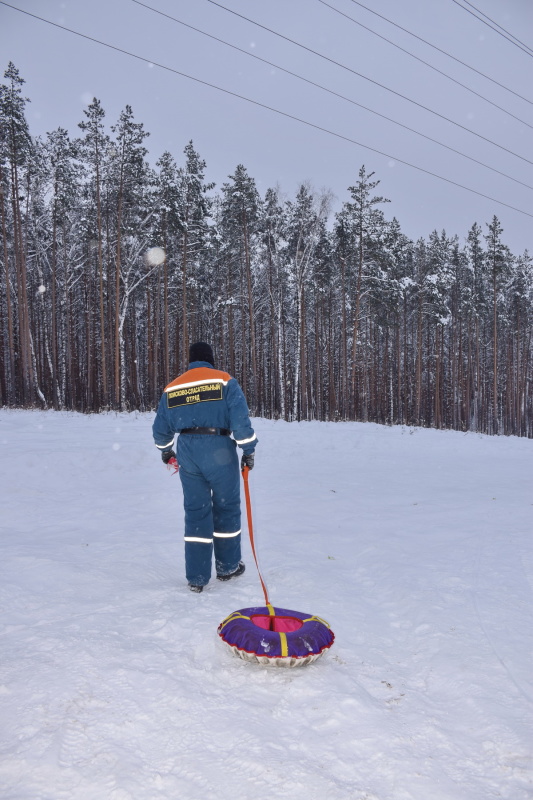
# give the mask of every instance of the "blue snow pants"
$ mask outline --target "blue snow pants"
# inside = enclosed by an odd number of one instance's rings
[[[178,437],[177,458],[180,468],[179,473],[183,489],[185,518],[185,557],[186,577],[189,584],[205,586],[211,578],[212,556],[214,550],[216,571],[218,575],[229,574],[237,568],[241,555],[240,471],[235,441],[227,436],[203,434],[182,434]]]

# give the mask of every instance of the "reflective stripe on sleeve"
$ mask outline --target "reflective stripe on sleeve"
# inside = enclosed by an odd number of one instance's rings
[[[211,544],[212,542],[212,538],[208,538],[192,537],[185,536],[183,541],[189,542],[193,542]]]
[[[156,447],[159,449],[164,450],[171,446],[174,442],[174,437],[171,441],[164,445],[160,445],[156,444]]]
[[[242,440],[235,440],[238,445],[241,445],[245,444],[250,443],[256,440],[256,436],[255,434],[250,438]]]
[[[240,528],[237,532],[227,533],[219,533],[215,532],[213,535],[216,537],[225,538],[229,538],[237,536],[241,533],[241,529]]]

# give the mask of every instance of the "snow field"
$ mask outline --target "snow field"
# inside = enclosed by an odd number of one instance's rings
[[[532,441],[356,423],[291,423],[255,420],[259,441],[255,468],[250,477],[255,529],[262,569],[274,605],[317,614],[330,622],[337,640],[327,655],[302,670],[267,669],[235,659],[216,637],[217,626],[230,611],[264,602],[246,536],[242,539],[247,571],[240,579],[223,584],[214,580],[200,596],[187,591],[183,567],[181,489],[179,478],[166,471],[151,440],[152,414],[97,415],[1,410],[0,415],[2,510],[0,525],[0,705],[0,779],[3,800],[231,800],[261,795],[301,800],[525,800],[533,795],[533,689],[531,676],[533,634]]]

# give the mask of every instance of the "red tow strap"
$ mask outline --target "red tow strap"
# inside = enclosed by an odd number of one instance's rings
[[[167,465],[167,469],[169,470],[173,469],[172,475],[176,474],[179,470],[179,465],[176,458],[172,457],[168,462]]]
[[[248,527],[250,540],[252,551],[259,576],[265,599],[266,606],[271,606],[268,596],[268,591],[259,566],[255,546],[253,530],[252,514],[250,496],[248,479],[248,475],[250,471],[249,467],[245,466],[242,471],[244,486],[246,505]]]

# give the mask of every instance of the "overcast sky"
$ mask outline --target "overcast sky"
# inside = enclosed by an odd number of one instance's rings
[[[221,0],[220,4],[326,57],[320,57],[205,0],[144,0],[150,6],[246,51],[242,53],[129,0],[10,0],[14,6],[139,56],[141,61],[0,5],[0,45],[2,74],[12,60],[25,80],[25,94],[32,100],[27,112],[32,134],[42,135],[61,126],[77,137],[84,107],[96,96],[102,103],[110,126],[127,103],[152,136],[146,141],[152,164],[168,149],[181,164],[183,149],[190,139],[207,163],[207,178],[220,186],[241,162],[255,179],[260,193],[277,184],[292,197],[302,181],[333,191],[337,208],[345,201],[363,163],[381,182],[378,192],[392,201],[384,210],[388,218],[398,217],[404,233],[415,240],[441,228],[464,239],[474,221],[485,227],[495,213],[504,227],[504,240],[516,255],[533,247],[533,218],[399,163],[405,161],[533,215],[533,186],[533,107],[533,57],[466,12],[467,0],[362,0],[364,5],[507,87],[502,88],[350,0],[325,0],[345,17],[318,0]],[[533,48],[533,0],[472,0],[473,6]],[[500,175],[366,110],[283,72],[282,67],[443,143],[511,177]],[[157,66],[157,63],[245,97],[357,142],[353,143]],[[351,17],[473,90],[468,91],[347,18]],[[272,62],[273,67],[246,54]]]

